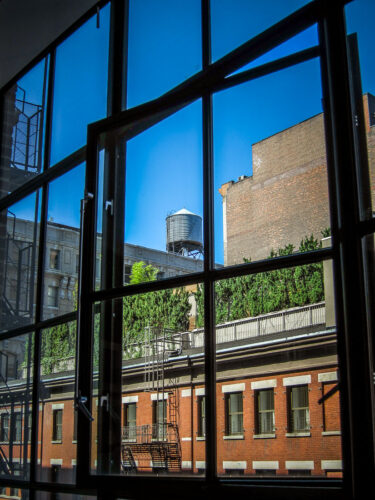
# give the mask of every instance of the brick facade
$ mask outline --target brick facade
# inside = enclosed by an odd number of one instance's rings
[[[231,181],[223,185],[219,190],[223,198],[224,252],[224,264],[229,265],[242,263],[244,258],[255,260],[267,258],[272,248],[276,250],[290,243],[297,249],[303,237],[313,234],[315,238],[321,239],[323,230],[330,227],[327,173],[323,114],[319,114],[252,145],[252,177],[243,176],[236,182]],[[364,94],[365,120],[372,192],[375,190],[375,140],[374,119],[375,99],[371,94]]]

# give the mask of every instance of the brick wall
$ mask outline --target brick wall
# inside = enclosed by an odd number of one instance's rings
[[[253,175],[236,182],[228,182],[221,187],[220,192],[223,198],[224,250],[224,260],[226,265],[242,263],[244,258],[256,260],[268,257],[272,248],[276,250],[291,242],[297,249],[303,237],[313,234],[316,238],[321,239],[321,231],[330,226],[326,159],[323,114],[319,114],[281,132],[252,145]],[[371,181],[372,192],[375,193],[375,127],[371,127],[370,122],[373,97],[365,94],[364,103]]]

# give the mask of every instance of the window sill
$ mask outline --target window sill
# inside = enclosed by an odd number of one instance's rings
[[[309,432],[294,432],[290,433],[286,433],[285,436],[288,437],[310,437],[311,435],[311,433]]]
[[[51,443],[54,444],[62,444],[62,440],[52,440]]]
[[[205,441],[206,437],[205,439],[205,436],[198,436],[197,438],[196,436],[196,441]]]
[[[338,431],[322,431],[322,436],[331,436],[335,435],[336,436],[341,435],[341,431],[337,430]]]
[[[253,438],[256,439],[267,439],[276,438],[276,434],[275,433],[271,433],[269,434],[261,434],[253,435]]]
[[[77,443],[77,440],[72,440],[72,443],[75,444]]]
[[[223,436],[223,439],[226,440],[242,440],[244,439],[244,435],[243,434],[239,435],[241,434],[237,435],[233,435]]]
[[[135,439],[122,439],[122,442],[127,443],[135,443],[138,441]]]

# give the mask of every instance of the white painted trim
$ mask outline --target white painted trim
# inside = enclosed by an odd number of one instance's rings
[[[279,461],[253,461],[252,464],[253,469],[266,469],[264,470],[270,469],[275,470],[279,469]]]
[[[275,388],[277,385],[277,380],[275,379],[270,379],[266,380],[263,380],[259,381],[251,382],[251,388],[252,390],[256,390],[270,388]]]
[[[314,461],[286,461],[285,463],[285,467],[286,469],[299,470],[313,470],[314,468]]]
[[[138,401],[138,395],[133,395],[135,396],[123,396],[122,398],[122,402],[123,404],[132,403],[137,403]]]
[[[64,407],[64,403],[61,403],[57,404],[52,404],[52,410],[57,410],[62,409],[63,411]]]
[[[205,469],[206,467],[206,462],[204,461],[196,461],[195,464],[196,468],[199,469]]]
[[[72,466],[76,466],[76,459],[72,459],[71,462],[71,464]]]
[[[223,385],[222,388],[222,393],[245,392],[245,383],[237,383],[239,384],[235,384]]]
[[[289,386],[302,385],[311,383],[311,375],[299,375],[301,376],[287,377],[283,378],[283,386]]]
[[[191,437],[182,437],[181,440],[184,441],[191,441]]]
[[[192,466],[192,462],[190,461],[182,461],[182,465],[181,463],[182,469],[190,469]]]
[[[205,389],[204,387],[202,388],[196,388],[195,391],[195,395],[198,396],[205,396]]]
[[[191,397],[191,389],[183,389],[181,392],[181,397]]]
[[[50,465],[58,465],[62,466],[63,464],[63,459],[50,459]]]
[[[247,461],[223,461],[223,469],[244,470],[247,468]]]
[[[321,468],[324,470],[342,470],[342,460],[322,460],[321,463]]]
[[[165,399],[164,400],[168,399],[168,393],[163,393],[165,394],[159,393],[154,393],[150,394],[151,401],[156,401],[158,399],[160,400]],[[164,395],[164,398],[163,397]]]
[[[338,380],[338,376],[337,372],[327,372],[323,373],[319,373],[318,376],[318,382],[334,382]]]

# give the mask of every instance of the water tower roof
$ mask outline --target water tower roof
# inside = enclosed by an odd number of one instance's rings
[[[192,215],[197,215],[192,212],[184,208],[182,208],[182,209],[174,213],[173,215],[187,214]]]

